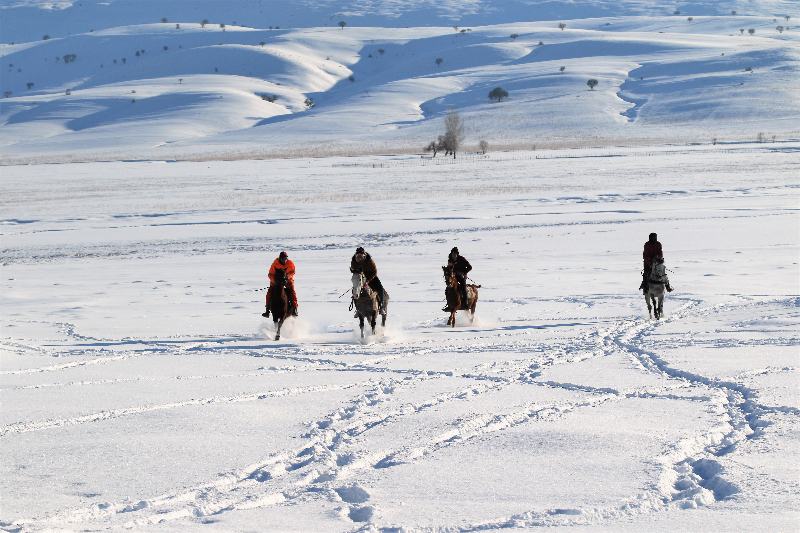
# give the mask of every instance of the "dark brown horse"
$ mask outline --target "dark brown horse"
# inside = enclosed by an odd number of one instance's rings
[[[286,272],[282,269],[276,269],[274,277],[274,287],[271,294],[270,303],[270,312],[272,315],[276,330],[276,335],[275,340],[279,340],[281,327],[286,319],[290,314],[290,307],[289,300],[286,293],[285,288],[287,281]]]
[[[442,267],[446,284],[446,290],[445,292],[447,304],[442,310],[451,314],[446,324],[455,327],[455,315],[457,310],[464,310],[468,312],[470,323],[472,323],[478,299],[478,289],[481,285],[467,284],[467,301],[463,302],[458,290],[457,278],[454,270],[452,264]]]

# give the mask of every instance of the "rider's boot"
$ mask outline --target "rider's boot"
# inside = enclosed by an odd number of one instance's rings
[[[668,282],[667,282],[665,286],[667,292],[672,292],[674,290]]]
[[[266,307],[266,311],[260,315],[263,317],[268,318],[270,313],[269,308],[270,307]]]
[[[297,302],[293,302],[291,305],[292,308],[291,313],[293,316],[297,317],[298,315],[298,306]]]

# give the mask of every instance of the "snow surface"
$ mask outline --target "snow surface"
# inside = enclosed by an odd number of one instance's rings
[[[281,156],[380,154],[417,151],[441,133],[443,113],[457,108],[467,122],[470,151],[483,139],[496,148],[566,147],[754,140],[759,133],[782,140],[799,138],[800,110],[797,86],[800,58],[797,1],[691,1],[668,7],[651,0],[546,2],[506,1],[313,2],[129,0],[58,2],[4,0],[0,11],[2,92],[10,97],[0,99],[0,157],[7,163],[134,159],[242,159]],[[486,95],[499,85],[510,93],[508,101],[492,102]],[[593,91],[585,84],[590,77],[600,82]],[[62,57],[72,54],[77,57],[66,65]],[[272,103],[261,95],[278,96]],[[303,104],[310,97],[317,106]]]
[[[129,531],[456,532],[552,527],[565,532],[798,531],[800,522],[800,387],[798,383],[800,282],[798,35],[796,0],[691,0],[671,6],[649,0],[292,1],[0,0],[0,120],[0,531]],[[391,298],[387,326],[362,341],[348,304],[349,258],[361,244],[372,254]],[[274,342],[273,324],[261,317],[268,266],[282,249],[296,262],[300,313]],[[445,327],[443,263],[454,245],[472,262],[480,296],[474,323],[460,311],[455,328]],[[675,291],[666,296],[662,321],[649,320],[639,286],[642,245],[651,231],[659,232]],[[442,116],[455,107],[467,124],[467,138],[458,158],[420,156],[419,149],[442,132]],[[510,99],[491,103],[486,94],[499,85]],[[475,153],[479,140],[489,141],[489,153]]]
[[[800,405],[798,386],[798,149],[796,143],[518,152],[432,161],[413,156],[200,162],[118,162],[4,167],[2,237],[2,507],[0,528],[7,531],[472,531],[553,527],[566,531],[793,531],[798,525]],[[361,342],[347,299],[349,257],[360,244],[373,255],[391,299],[387,328]],[[285,325],[281,342],[272,341],[272,323],[261,318],[267,266],[282,249],[296,262],[300,317]],[[474,324],[460,311],[457,328],[446,328],[440,265],[454,244],[474,264],[473,279],[482,285]],[[662,321],[649,320],[638,286],[641,246],[650,231],[658,231],[676,291],[666,296]]]

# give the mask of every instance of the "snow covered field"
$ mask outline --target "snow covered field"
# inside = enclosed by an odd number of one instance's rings
[[[219,162],[122,162],[2,167],[2,460],[0,528],[7,531],[405,531],[467,531],[552,526],[564,531],[797,531],[799,506],[800,396],[798,389],[798,179],[800,143],[495,153],[437,165],[414,156]],[[349,287],[348,261],[359,244],[372,254],[391,299],[387,329],[361,343],[344,291]],[[296,263],[300,316],[276,343],[261,313],[268,265],[284,249]],[[456,329],[444,327],[442,265],[451,246],[457,246],[475,267],[471,277],[482,286],[474,325],[461,315]],[[676,291],[666,296],[664,320],[650,321],[638,287],[642,245],[650,231],[658,232]]]

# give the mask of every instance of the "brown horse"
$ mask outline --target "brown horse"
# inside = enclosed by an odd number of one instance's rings
[[[271,294],[270,303],[270,312],[272,315],[276,330],[276,335],[275,340],[279,340],[281,327],[286,319],[290,314],[290,307],[289,300],[286,293],[285,288],[287,281],[286,272],[282,269],[276,269],[274,277],[274,287]]]
[[[468,312],[470,323],[472,323],[478,299],[478,289],[482,285],[467,284],[467,301],[463,302],[459,293],[456,275],[452,265],[442,267],[446,284],[446,290],[445,292],[447,304],[442,310],[451,314],[446,324],[455,327],[455,315],[457,310],[464,310]]]

